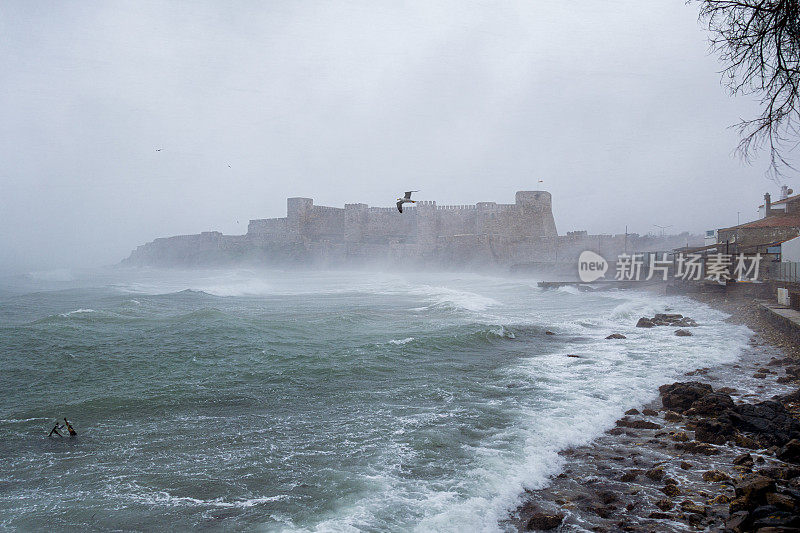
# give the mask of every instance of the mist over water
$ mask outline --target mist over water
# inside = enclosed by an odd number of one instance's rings
[[[439,530],[496,530],[524,488],[540,487],[561,467],[557,450],[592,439],[628,409],[653,398],[656,386],[690,369],[734,360],[749,336],[745,328],[721,322],[725,315],[688,300],[633,292],[542,291],[533,280],[462,274],[348,272],[116,270],[90,272],[51,271],[4,278],[0,284],[0,398],[0,487],[0,525],[24,529],[71,528],[157,529],[161,527],[316,531]],[[636,318],[669,308],[700,321],[693,338],[675,337],[671,328],[636,329]],[[55,418],[67,416],[80,434],[76,439],[46,439]],[[623,344],[603,339],[613,331],[629,336]]]

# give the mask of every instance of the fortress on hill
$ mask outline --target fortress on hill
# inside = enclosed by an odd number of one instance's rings
[[[311,198],[288,198],[286,217],[251,220],[245,235],[225,235],[216,231],[156,239],[135,249],[122,264],[167,267],[218,266],[235,264],[266,265],[355,266],[372,263],[397,265],[442,267],[503,266],[576,261],[579,253],[586,249],[613,254],[636,239],[649,239],[631,235],[588,235],[586,231],[570,232],[565,236],[558,235],[552,209],[552,195],[545,191],[518,191],[513,204],[482,202],[472,205],[439,205],[434,201],[422,201],[406,205],[402,214],[394,207],[373,207],[360,203],[347,204],[342,208],[315,205]]]

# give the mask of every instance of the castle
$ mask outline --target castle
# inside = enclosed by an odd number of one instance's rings
[[[402,214],[394,207],[371,207],[362,203],[347,204],[342,208],[315,205],[311,198],[288,198],[286,217],[251,220],[245,235],[225,235],[216,231],[157,239],[134,250],[123,264],[166,267],[221,266],[234,264],[261,265],[355,266],[373,263],[396,265],[460,268],[553,264],[560,263],[572,265],[582,250],[590,249],[602,253],[614,254],[630,245],[663,249],[668,243],[631,235],[589,235],[584,231],[558,235],[552,210],[552,197],[547,191],[518,191],[513,204],[482,202],[472,205],[438,205],[433,201],[422,201],[406,205]]]
[[[287,217],[281,218],[250,220],[247,236],[257,243],[312,243],[316,242],[381,244],[398,243],[435,244],[442,238],[471,235],[492,235],[515,238],[555,237],[557,233],[551,207],[551,194],[543,191],[521,191],[516,193],[515,204],[499,204],[492,202],[481,202],[475,205],[437,205],[435,201],[421,201],[406,207],[402,214],[396,208],[372,207],[362,203],[348,204],[341,208],[314,205],[311,198],[288,198],[287,203]]]
[[[550,193],[543,191],[518,191],[513,204],[482,202],[472,205],[438,205],[434,200],[407,204],[402,214],[394,207],[371,207],[362,203],[345,204],[344,208],[314,205],[312,198],[288,198],[286,217],[250,220],[246,235],[225,235],[216,231],[157,239],[134,250],[123,263],[158,266],[203,266],[238,262],[277,264],[300,261],[313,264],[343,264],[373,260],[412,263],[442,263],[450,261],[489,263],[508,263],[523,248],[527,248],[527,257],[535,249],[541,251],[552,249],[558,235],[552,211]]]

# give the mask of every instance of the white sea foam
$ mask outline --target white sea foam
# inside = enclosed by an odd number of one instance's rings
[[[415,338],[413,337],[407,337],[407,338],[396,340],[390,340],[389,343],[392,344],[398,345],[402,345],[406,344],[415,340]]]
[[[177,497],[165,491],[158,491],[156,492],[136,492],[125,495],[129,499],[141,503],[152,505],[185,506],[215,507],[220,508],[249,508],[260,504],[284,500],[289,497],[285,495],[281,495],[266,497],[261,497],[228,501],[223,498],[209,499],[204,499],[187,496]]]
[[[81,308],[69,312],[60,314],[60,316],[65,317],[67,317],[72,315],[88,313],[93,313],[98,312],[93,309],[85,309]]]
[[[412,288],[409,292],[414,295],[421,296],[432,301],[435,305],[463,310],[476,312],[485,310],[493,306],[500,305],[498,301],[494,299],[474,292],[441,286],[436,286],[424,285],[424,286]]]

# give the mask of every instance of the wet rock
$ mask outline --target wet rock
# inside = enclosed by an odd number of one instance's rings
[[[683,329],[679,329],[675,331],[675,335],[678,336],[682,337],[689,336],[693,336],[693,335],[690,331]]]
[[[775,481],[767,477],[756,474],[752,474],[744,478],[735,484],[735,489],[736,501],[741,499],[746,508],[750,509],[760,505],[766,504],[766,497],[767,493],[775,491]]]
[[[526,527],[527,530],[551,530],[560,526],[564,518],[564,514],[556,514],[535,513],[528,521]]]
[[[760,440],[765,441],[772,445],[780,446],[800,435],[800,424],[785,407],[782,403],[771,400],[752,404],[744,404],[737,406],[736,411],[727,413],[734,426],[739,430],[758,434]]]
[[[664,484],[667,485],[676,485],[678,484],[676,480],[673,478],[669,477],[665,477],[663,480]]]
[[[614,333],[607,336],[606,339],[624,339],[628,338],[624,335],[619,333]]]
[[[734,426],[728,417],[725,416],[714,419],[702,419],[698,421],[695,427],[695,438],[699,441],[718,445],[723,444],[733,437],[735,433]]]
[[[757,449],[761,447],[758,440],[738,432],[734,435],[734,439],[733,439],[737,446],[750,449]]]
[[[627,417],[624,417],[616,422],[617,427],[624,427],[636,429],[660,429],[663,427],[660,425],[649,421],[641,420],[632,420]]]
[[[687,442],[690,440],[689,437],[686,432],[680,431],[681,432],[677,432],[671,436],[671,439],[676,442]]]
[[[739,511],[731,514],[731,515],[725,523],[725,528],[736,533],[742,533],[746,530],[750,520],[749,513],[746,511]]]
[[[662,480],[665,476],[665,472],[663,467],[656,467],[649,470],[645,473],[645,476],[654,481],[658,481]]]
[[[673,484],[669,484],[660,489],[662,492],[668,496],[673,497],[680,495],[681,491],[678,486]]]
[[[691,406],[695,413],[701,415],[721,415],[727,410],[734,408],[734,403],[730,395],[717,392],[712,392],[701,397],[694,401]]]
[[[720,494],[707,502],[711,505],[717,505],[726,504],[730,503],[730,499],[727,495],[723,494]]]
[[[673,517],[672,515],[668,513],[655,511],[656,512],[651,512],[648,516],[648,518],[655,519],[672,519]]]
[[[679,422],[683,420],[683,416],[673,411],[667,411],[664,416],[665,420],[671,422]]]
[[[608,518],[614,515],[615,510],[616,512],[616,507],[612,505],[606,506],[600,506],[594,505],[596,506],[590,506],[590,510],[602,518]]]
[[[707,511],[705,507],[697,504],[690,500],[686,500],[681,503],[681,510],[688,513],[692,513],[705,515]]]
[[[680,466],[681,469],[686,470],[693,468],[693,466],[692,464],[685,461],[682,461],[679,466]]]
[[[720,482],[730,480],[729,476],[723,472],[719,470],[710,470],[703,473],[702,479],[707,482]]]
[[[783,494],[773,493],[768,493],[766,496],[766,500],[768,504],[783,510],[792,511],[796,509],[796,501],[791,497]]]
[[[733,460],[733,464],[737,466],[753,466],[754,462],[752,455],[747,453],[736,456]]]
[[[777,451],[776,457],[782,461],[796,464],[800,464],[800,440],[796,439],[792,439]]]
[[[663,406],[668,409],[678,412],[683,412],[691,408],[695,401],[714,392],[710,385],[698,382],[677,382],[670,385],[662,385],[659,389]]]
[[[689,453],[704,455],[717,455],[720,453],[718,449],[712,445],[693,441],[685,443],[678,443],[675,445],[676,449],[682,450]]]
[[[567,354],[567,357],[574,358],[580,358],[580,356],[575,354]]]
[[[657,416],[658,414],[658,412],[652,409],[650,409],[646,408],[642,410],[642,414],[646,416]]]
[[[717,392],[724,394],[732,395],[737,393],[737,390],[731,387],[722,387],[718,389],[717,388]]]
[[[642,472],[641,470],[632,469],[627,471],[620,476],[620,481],[625,482],[631,482],[635,480]]]
[[[775,507],[770,505],[766,505],[753,510],[750,516],[753,521],[752,528],[757,531],[761,531],[764,528],[781,528],[784,532],[788,528],[795,528],[800,526],[800,516],[796,516],[789,512],[780,510]]]
[[[655,325],[651,319],[645,317],[641,317],[637,322],[636,327],[645,328],[651,328],[655,326]]]
[[[753,374],[753,377],[757,379],[762,379],[766,378],[766,373],[757,372]]]
[[[555,335],[555,333],[551,331],[547,330],[549,331],[545,331],[545,335]]]
[[[660,510],[665,511],[671,510],[674,506],[674,504],[671,500],[667,499],[661,499],[654,502],[654,505],[660,509]]]
[[[625,412],[625,415],[637,415],[641,413],[637,410],[638,409],[633,408]]]
[[[684,317],[684,318],[678,321],[671,324],[671,325],[681,327],[697,327],[698,323],[694,320],[688,317]]]

